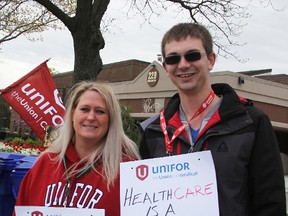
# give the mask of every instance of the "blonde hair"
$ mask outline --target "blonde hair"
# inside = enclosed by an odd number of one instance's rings
[[[66,103],[66,112],[64,120],[64,124],[57,129],[57,137],[45,152],[57,153],[57,160],[60,164],[65,157],[65,153],[69,144],[74,140],[74,136],[75,134],[72,123],[72,112],[76,107],[82,94],[87,91],[95,91],[99,93],[106,104],[109,114],[109,128],[104,143],[97,143],[97,148],[86,157],[68,169],[69,173],[67,172],[68,176],[70,176],[85,170],[92,166],[95,171],[94,164],[100,162],[103,167],[103,173],[99,173],[108,181],[108,189],[110,184],[112,184],[119,173],[119,166],[123,156],[135,160],[140,158],[136,144],[126,136],[123,128],[121,116],[121,109],[114,93],[111,87],[103,83],[86,81],[82,81],[74,86],[71,90]],[[86,166],[80,166],[80,169],[78,165],[84,162]]]

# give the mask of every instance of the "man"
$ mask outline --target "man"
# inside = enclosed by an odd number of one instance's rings
[[[227,84],[211,84],[210,73],[214,65],[216,56],[213,50],[213,42],[209,31],[202,25],[190,23],[181,23],[171,28],[163,37],[161,49],[164,60],[163,65],[169,77],[178,90],[177,94],[172,97],[164,111],[160,113],[159,117],[148,123],[144,129],[142,141],[140,145],[140,154],[144,159],[189,153],[206,150],[211,150],[216,172],[218,191],[220,216],[281,216],[286,215],[286,208],[284,178],[283,170],[278,147],[274,132],[269,119],[263,112],[254,107],[251,101],[239,97],[233,89]]]

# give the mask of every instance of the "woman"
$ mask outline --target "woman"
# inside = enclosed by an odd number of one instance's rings
[[[31,168],[22,181],[17,200],[15,205],[80,208],[90,208],[105,209],[105,215],[110,216],[120,216],[120,210],[119,163],[125,161],[135,160],[140,158],[136,146],[125,134],[122,125],[120,108],[117,100],[113,92],[107,85],[94,82],[81,82],[74,87],[67,101],[66,113],[64,123],[57,131],[57,137],[44,153],[40,156],[35,165]]]

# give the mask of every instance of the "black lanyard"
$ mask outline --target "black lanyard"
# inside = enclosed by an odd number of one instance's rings
[[[64,207],[66,207],[68,199],[70,192],[72,182],[72,178],[70,177],[68,178],[67,176],[68,181],[67,179],[67,186],[65,191],[65,195],[64,204],[63,202]],[[92,168],[93,167],[98,163],[96,162],[94,162],[93,165],[91,165],[84,170],[83,170],[79,173],[76,175],[76,180],[78,179],[90,171]],[[63,161],[65,171],[66,175],[68,173],[66,173],[68,169],[67,168],[66,159],[64,156]]]

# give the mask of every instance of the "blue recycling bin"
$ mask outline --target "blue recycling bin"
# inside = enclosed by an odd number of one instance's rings
[[[30,156],[26,156],[18,160],[21,162],[29,162],[33,164],[35,164],[33,163],[37,160],[38,156],[39,155],[28,155]]]
[[[14,207],[16,200],[13,195],[12,188],[12,181],[11,174],[14,169],[18,164],[19,166],[19,160],[24,157],[25,157],[25,155],[19,154],[14,154],[2,152],[0,152],[0,215],[3,216],[11,216],[13,212]]]
[[[28,156],[19,160],[21,163],[15,167],[11,174],[12,180],[12,192],[15,199],[15,200],[17,199],[20,186],[21,183],[24,176],[29,170],[33,165],[38,157],[39,156]]]

